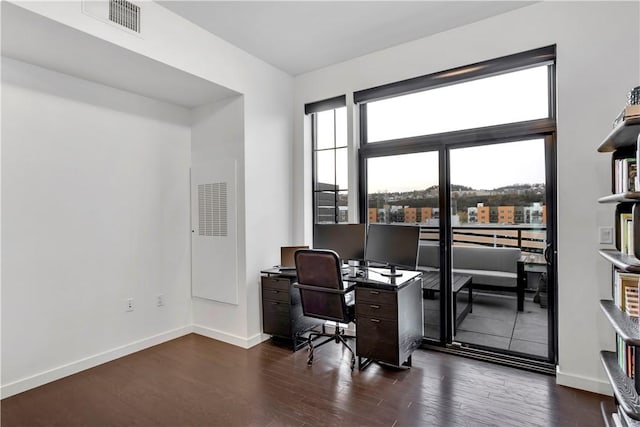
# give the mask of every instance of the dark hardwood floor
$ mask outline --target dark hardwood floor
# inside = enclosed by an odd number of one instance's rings
[[[363,372],[349,370],[349,355],[340,345],[328,344],[318,349],[313,366],[307,367],[305,349],[294,353],[269,341],[248,350],[192,334],[134,354],[6,399],[1,402],[1,426],[396,426],[602,426],[598,403],[606,397],[556,385],[552,377],[435,352],[418,350],[414,355],[412,369],[400,371],[373,365]]]

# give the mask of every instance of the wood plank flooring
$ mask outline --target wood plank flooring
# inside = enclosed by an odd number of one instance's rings
[[[349,353],[331,343],[317,349],[313,367],[307,367],[305,349],[294,353],[269,341],[247,350],[197,335],[191,334],[6,399],[0,402],[2,427],[24,426],[312,426],[602,426],[598,403],[609,398],[556,385],[552,377],[435,352],[419,350],[413,355],[413,367],[408,370],[396,370],[375,365],[362,372],[349,370]]]

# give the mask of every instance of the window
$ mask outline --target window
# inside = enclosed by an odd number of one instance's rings
[[[348,223],[348,159],[347,136],[347,119],[345,103],[345,96],[305,106],[306,113],[311,115],[313,153],[313,201],[314,223]]]
[[[368,103],[368,117],[367,128],[368,142],[373,142],[454,131],[545,118],[549,117],[548,84],[548,66],[545,65],[436,88]]]

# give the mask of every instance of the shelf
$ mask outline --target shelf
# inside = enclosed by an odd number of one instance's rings
[[[609,203],[632,202],[640,202],[640,192],[628,192],[624,193],[614,194],[607,196],[598,199],[598,203]]]
[[[640,346],[640,328],[638,319],[629,316],[618,308],[612,300],[601,300],[600,303],[601,308],[619,336],[627,343],[634,346]]]
[[[601,359],[610,383],[612,385],[614,394],[621,410],[625,411],[626,415],[635,420],[640,420],[640,398],[635,389],[634,380],[626,376],[619,367],[616,353],[608,351],[601,351]]]
[[[640,260],[634,256],[628,255],[614,249],[601,249],[599,252],[601,256],[602,256],[622,271],[636,273],[640,273]]]
[[[638,136],[640,133],[640,117],[632,117],[625,120],[617,125],[607,136],[598,148],[598,152],[611,152],[621,148],[631,146],[636,144]]]
[[[616,266],[619,269],[626,272],[640,273],[640,260],[633,256],[627,255],[617,250],[611,249],[603,249],[599,251],[600,255]]]

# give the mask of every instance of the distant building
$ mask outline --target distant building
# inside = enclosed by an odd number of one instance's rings
[[[424,222],[425,223],[429,222],[429,220],[433,218],[433,208],[429,207],[424,207],[420,208],[420,222]]]
[[[497,208],[498,218],[497,222],[500,224],[515,224],[515,206],[498,206]]]
[[[338,222],[341,223],[347,223],[348,221],[348,207],[346,206],[338,206]]]
[[[338,188],[336,186],[324,183],[317,183],[317,189],[322,191],[315,192],[316,202],[316,221],[319,223],[332,223],[336,221],[335,199],[335,195],[334,191]]]
[[[546,224],[546,206],[539,203],[534,203],[530,208],[530,224]]]
[[[478,208],[476,207],[468,207],[467,210],[467,222],[470,223],[478,223]]]
[[[525,207],[521,206],[516,206],[515,209],[514,223],[517,224],[521,224],[526,223],[525,220]]]
[[[368,208],[368,223],[376,223],[378,220],[378,209],[376,208]]]
[[[409,223],[414,223],[418,222],[417,213],[417,208],[416,208],[407,207],[403,209],[404,217],[404,222]]]
[[[498,223],[499,214],[498,212],[498,208],[496,207],[490,207],[489,212],[489,217],[490,223]]]
[[[477,206],[477,223],[482,224],[490,223],[490,207],[486,206],[485,206],[481,203],[480,202]]]

